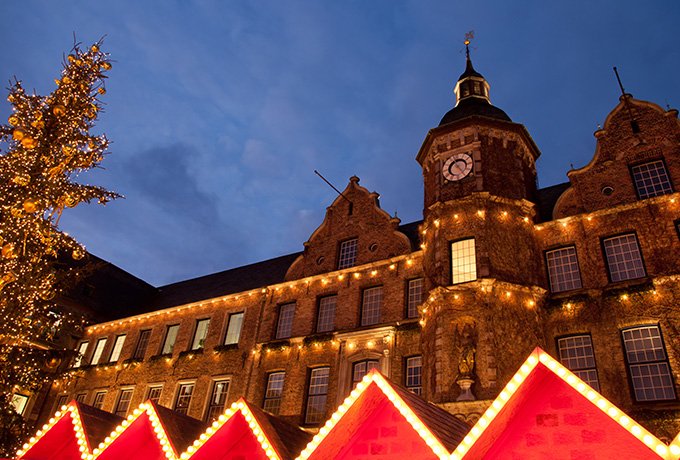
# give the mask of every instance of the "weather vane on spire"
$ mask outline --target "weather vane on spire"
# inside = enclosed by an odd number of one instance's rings
[[[466,56],[469,60],[469,46],[471,42],[471,41],[474,37],[474,30],[471,30],[465,34],[465,38],[464,42],[466,49]]]

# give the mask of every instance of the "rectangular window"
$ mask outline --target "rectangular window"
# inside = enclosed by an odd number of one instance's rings
[[[18,415],[24,416],[30,397],[31,396],[18,393],[13,393],[12,395],[11,404]]]
[[[104,400],[106,393],[106,391],[99,391],[95,393],[95,394],[92,406],[98,409],[102,409]]]
[[[363,296],[361,314],[361,326],[365,326],[377,324],[381,322],[381,309],[383,294],[383,290],[382,286],[365,289],[363,292]]]
[[[164,354],[170,354],[173,352],[179,328],[178,324],[174,325],[167,326],[166,334],[161,353]]]
[[[67,394],[61,394],[57,399],[55,407],[54,412],[59,411],[61,411],[61,408],[69,402],[69,395]]]
[[[114,413],[119,416],[125,418],[127,414],[129,408],[133,393],[133,389],[121,389],[116,405]]]
[[[352,380],[353,386],[357,383],[362,380],[365,375],[372,369],[376,369],[380,370],[380,364],[379,360],[375,359],[365,359],[367,360],[358,361],[353,363],[352,370]]]
[[[680,238],[680,219],[674,221],[675,228],[679,238]]]
[[[414,318],[418,317],[418,306],[422,303],[423,289],[423,278],[416,278],[408,281],[407,290],[407,318]]]
[[[242,312],[229,315],[226,337],[225,338],[224,345],[238,344],[240,337],[243,321],[244,313]]]
[[[334,329],[334,323],[337,300],[337,295],[334,295],[319,298],[318,314],[316,331],[317,333],[333,331]]]
[[[635,187],[639,198],[642,199],[666,194],[673,193],[673,188],[666,170],[665,163],[661,160],[654,161],[634,166],[630,169],[635,183]]]
[[[308,385],[307,402],[305,416],[305,424],[317,424],[323,421],[325,416],[328,388],[330,367],[322,367],[320,368],[311,369]]]
[[[349,268],[354,266],[356,262],[358,239],[354,237],[354,239],[347,240],[340,243],[340,245],[337,268],[340,269]]]
[[[83,362],[83,359],[87,350],[89,344],[90,343],[86,341],[84,342],[83,342],[79,345],[77,354],[73,364],[73,368],[77,368],[81,366]]]
[[[213,384],[208,406],[206,417],[206,421],[211,422],[220,416],[224,410],[227,398],[230,382],[229,380],[225,379],[213,381]]]
[[[610,280],[615,282],[644,277],[646,274],[641,254],[635,234],[626,234],[610,238],[604,239],[603,243]]]
[[[582,380],[597,391],[600,391],[598,375],[597,373],[591,336],[587,334],[575,335],[557,339],[557,344],[560,362]]]
[[[279,308],[279,314],[276,333],[275,339],[279,339],[288,338],[291,336],[296,304],[294,303],[288,303],[290,304],[281,305]]]
[[[87,397],[87,393],[79,393],[81,394],[77,394],[75,399],[76,401],[77,402],[85,404],[86,402]]]
[[[125,341],[126,336],[127,335],[124,334],[116,336],[109,360],[109,362],[116,362],[119,360],[123,345]]]
[[[157,385],[155,386],[150,386],[148,392],[147,398],[146,399],[155,403],[158,404],[162,393],[162,390],[163,386],[161,385]]]
[[[635,397],[636,401],[648,401],[671,400],[676,399],[669,363],[659,325],[650,325],[623,329],[622,334],[628,368],[632,382]]]
[[[134,353],[133,358],[136,359],[143,360],[145,356],[151,334],[151,329],[141,330],[138,340]]]
[[[420,395],[422,394],[422,356],[414,356],[406,358],[405,363],[405,386],[414,393]]]
[[[97,340],[90,364],[94,365],[98,364],[100,360],[104,350],[107,340],[107,338],[101,338]]]
[[[188,411],[191,400],[193,393],[194,387],[194,383],[184,383],[179,385],[179,386],[175,403],[174,410],[179,413],[186,415]]]
[[[197,320],[194,335],[192,342],[191,350],[196,350],[203,349],[205,341],[207,336],[210,319],[205,319]]]
[[[451,243],[451,266],[452,284],[456,284],[475,280],[477,279],[476,266],[475,239],[471,238]]]
[[[281,399],[282,395],[285,378],[285,372],[275,372],[268,375],[267,383],[263,405],[263,409],[275,415],[278,415],[281,403]]]
[[[575,246],[573,246],[547,251],[545,254],[548,271],[551,292],[561,292],[576,289],[580,289],[582,285]]]

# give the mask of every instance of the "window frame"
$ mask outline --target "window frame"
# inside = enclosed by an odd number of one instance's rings
[[[177,384],[177,389],[174,398],[173,406],[173,410],[178,413],[188,416],[189,409],[194,395],[196,383],[195,381],[179,381]],[[192,388],[188,396],[186,407],[178,407],[181,398],[185,398],[187,396],[182,394],[182,388]]]
[[[680,238],[680,218],[675,220],[674,221],[674,226],[677,233],[679,240]]]
[[[58,412],[56,411],[61,411],[61,408],[69,403],[69,394],[65,393],[65,394],[58,394],[55,402],[55,407],[53,411],[53,413]]]
[[[154,402],[159,405],[160,397],[161,397],[164,385],[162,384],[152,384],[148,386],[145,400],[153,400],[151,396],[152,396],[152,392],[156,390],[160,390],[158,396]]]
[[[303,421],[305,426],[317,426],[325,421],[325,415],[328,409],[328,398],[330,382],[330,366],[319,366],[317,367],[309,368],[308,372],[304,406]],[[325,383],[325,389],[323,393],[311,393],[312,389],[312,381],[315,372],[326,370]],[[319,397],[323,396],[323,410],[318,414],[320,419],[309,421],[310,414],[310,405],[311,401],[316,400],[315,397]],[[318,388],[324,385],[317,385]]]
[[[286,376],[286,371],[273,371],[266,374],[262,406],[262,409],[272,414],[277,415],[279,414],[284,392]],[[268,396],[270,383],[272,383],[272,377],[276,375],[282,375],[280,392],[278,396]],[[272,411],[271,408],[267,408],[268,404],[267,405],[268,401],[278,401],[275,405],[275,412]]]
[[[102,410],[105,396],[106,398],[107,391],[105,390],[98,390],[96,391],[95,391],[92,403],[92,407]],[[97,400],[101,395],[101,400],[97,406],[98,403]]]
[[[662,156],[661,158],[649,159],[641,162],[637,162],[629,165],[630,176],[632,180],[632,184],[636,194],[637,199],[640,200],[671,194],[675,192],[675,188],[665,160]],[[635,177],[634,168],[652,164],[657,162],[661,163],[662,166],[670,187],[670,191],[667,191],[660,193],[643,197],[641,195],[638,183]]]
[[[205,414],[203,418],[206,422],[210,423],[217,419],[224,411],[226,407],[231,387],[231,378],[225,377],[213,377],[206,405]],[[226,383],[226,391],[222,391],[223,399],[222,404],[212,404],[217,385],[221,383]],[[218,411],[211,416],[212,409],[217,409]]]
[[[123,333],[124,334],[118,334],[115,338],[109,356],[108,363],[115,363],[119,361],[122,353],[123,347],[125,343],[126,337],[127,334]],[[120,349],[116,350],[117,345],[118,347],[118,342],[122,337],[122,341],[120,345]],[[114,361],[114,355],[117,350],[117,355]]]
[[[96,366],[94,365],[102,364],[101,359],[104,354],[104,351],[109,337],[99,337],[96,342],[90,361],[90,365]],[[101,348],[99,347],[102,343]],[[95,358],[96,355],[96,360]]]
[[[293,328],[296,310],[297,306],[295,301],[289,302],[278,305],[278,311],[276,324],[276,328],[274,332],[274,340],[280,340],[287,339],[292,337]],[[284,330],[285,334],[281,332],[282,322],[281,323],[283,317],[282,314],[284,308],[292,308],[292,313],[290,316],[290,322],[287,326],[287,330]]]
[[[622,347],[631,396],[633,403],[638,404],[652,404],[666,403],[678,400],[678,395],[676,391],[676,385],[667,349],[663,335],[660,323],[645,323],[619,329],[620,333]],[[671,383],[670,387],[674,395],[674,398],[668,399],[638,400],[634,380],[630,367],[642,364],[656,364],[658,363],[665,363],[668,368],[668,373]],[[657,329],[661,343],[661,346],[665,356],[664,360],[652,360],[633,363],[629,362],[628,352],[624,335],[624,331],[645,328],[654,327]]]
[[[594,344],[592,339],[592,335],[588,332],[584,332],[580,333],[574,333],[562,335],[555,337],[555,343],[558,361],[565,367],[596,391],[601,393],[601,389],[596,355],[594,349]],[[588,337],[590,340],[590,344],[593,362],[593,367],[586,367],[574,369],[570,368],[564,360],[561,353],[562,349],[560,346],[560,340],[571,339],[569,338]],[[577,372],[586,371],[590,370],[594,370],[597,381],[597,388],[593,387],[590,383],[582,378]]]
[[[330,294],[319,296],[317,300],[316,324],[314,329],[316,333],[327,333],[335,331],[335,320],[337,309],[337,305],[338,297],[337,293],[333,293],[335,294]],[[326,329],[319,329],[322,324],[322,307],[327,307],[329,306],[322,303],[328,299],[335,299],[332,305],[332,313],[330,323],[330,328]]]
[[[166,326],[166,329],[163,341],[161,343],[160,355],[170,355],[174,352],[177,341],[177,336],[179,335],[180,323],[171,324]],[[177,328],[177,332],[176,332],[171,350],[165,353],[166,345],[170,331],[170,330],[175,327]]]
[[[383,323],[382,319],[384,299],[384,287],[383,283],[378,285],[368,286],[361,290],[361,303],[359,323],[360,327],[368,327]],[[370,322],[364,322],[366,302],[366,293],[375,289],[380,289],[380,302],[378,306],[378,317],[377,321],[368,323]]]
[[[449,255],[450,285],[455,285],[462,284],[475,281],[479,279],[479,275],[477,267],[477,262],[476,239],[474,236],[472,236],[461,238],[454,240],[448,241]],[[470,279],[466,279],[462,281],[454,281],[454,261],[453,257],[454,253],[454,244],[462,243],[463,242],[473,240],[474,260],[474,278]]]
[[[581,275],[581,270],[579,261],[578,256],[578,252],[575,244],[568,244],[544,250],[544,260],[547,277],[548,285],[550,292],[556,294],[583,289],[583,279]],[[550,269],[548,254],[572,248],[573,248],[576,259],[576,265],[580,287],[575,287],[566,289],[558,290],[554,290],[552,280]]]
[[[77,354],[71,367],[74,368],[79,368],[86,364],[84,362],[88,350],[90,341],[89,340],[83,341],[78,345],[77,350]],[[84,349],[82,352],[81,350],[84,345]]]
[[[144,360],[149,345],[150,339],[152,333],[152,329],[142,329],[139,334],[132,357],[134,359]],[[140,349],[140,345],[143,344],[143,348]],[[145,333],[149,333],[146,336]],[[144,338],[144,342],[142,341]]]
[[[417,307],[423,303],[424,293],[424,277],[417,277],[415,278],[411,278],[406,280],[405,298],[405,306],[404,317],[407,319],[414,319],[419,317]],[[416,281],[420,281],[420,300],[415,306],[415,314],[411,316],[411,283]]]
[[[211,321],[210,317],[195,320],[194,330],[190,344],[189,351],[199,351],[205,349],[205,343],[208,337],[209,329]],[[205,327],[205,332],[203,338],[199,340],[198,345],[196,342],[198,335],[199,329],[203,323],[207,323]]]
[[[245,315],[245,311],[241,311],[239,312],[234,312],[228,314],[226,327],[224,339],[222,342],[223,345],[227,345],[238,346],[243,328],[244,321]],[[237,316],[241,316],[240,323],[238,330],[236,334],[236,341],[228,342],[230,335],[230,327],[232,323],[232,319]]]
[[[124,418],[126,417],[129,411],[134,391],[134,387],[124,387],[119,390],[119,393],[114,407],[113,414],[118,415]],[[127,401],[127,405],[125,409],[125,413],[121,415],[120,405],[123,400],[123,394],[129,394],[130,396]]]
[[[351,362],[350,377],[350,388],[353,389],[370,371],[372,369],[376,368],[381,371],[382,369],[382,359],[375,357],[368,357]],[[367,367],[361,379],[355,380],[355,367],[358,365],[364,363],[367,365]],[[371,367],[371,369],[368,369],[368,363],[372,363],[373,362],[377,363],[377,367]]]
[[[640,280],[646,278],[648,274],[640,241],[636,231],[629,231],[603,237],[601,237],[600,242],[602,253],[609,283],[622,283],[635,280]],[[643,272],[644,270],[644,275],[639,277],[622,279],[623,280],[613,280],[605,243],[608,240],[629,235],[634,236],[639,254]]]
[[[404,380],[404,386],[410,391],[417,395],[422,396],[422,387],[423,367],[422,354],[403,356],[403,364],[404,368],[403,372]],[[420,364],[419,385],[408,385],[409,373],[409,361],[416,358],[420,358]],[[415,388],[418,388],[418,392],[412,390]]]
[[[358,249],[358,237],[352,237],[343,240],[338,243],[337,258],[336,269],[341,270],[351,268],[357,265]],[[354,241],[354,245],[353,250],[354,254],[350,264],[343,263],[343,245],[351,242]]]

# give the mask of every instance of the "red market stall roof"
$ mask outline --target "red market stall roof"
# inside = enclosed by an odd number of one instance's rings
[[[17,454],[17,458],[25,460],[79,460],[91,453],[91,446],[96,445],[105,439],[106,435],[118,425],[123,419],[115,415],[72,400],[68,405],[62,407],[36,434]]]
[[[615,458],[638,459],[669,458],[670,448],[630,418],[541,349],[536,348],[519,370],[453,453],[451,459],[537,459],[541,458],[602,460]]]
[[[185,450],[206,428],[206,424],[200,421],[148,401],[142,404],[109,435],[93,452],[93,458],[104,460],[156,460],[175,459],[181,451]]]
[[[223,414],[181,455],[181,459],[202,460],[236,460],[240,459],[259,460],[293,460],[313,436],[296,426],[263,411],[241,398],[235,403]]]
[[[470,427],[451,414],[403,388],[388,381],[378,372],[374,370],[361,381],[300,455],[297,460],[311,460],[332,459],[339,460],[362,459],[369,457],[377,459],[408,460],[448,459],[450,451],[463,439]]]
[[[668,458],[672,460],[676,460],[680,459],[680,432],[674,439],[671,443],[669,447],[669,454]]]

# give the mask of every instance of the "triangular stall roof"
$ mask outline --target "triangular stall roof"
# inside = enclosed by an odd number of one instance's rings
[[[104,460],[157,460],[174,459],[194,441],[206,427],[205,423],[148,401],[139,406],[132,414],[113,430],[109,436],[93,451],[94,458]]]
[[[241,398],[236,402],[209,427],[182,455],[181,459],[202,460],[235,460],[239,459],[260,460],[292,460],[305,446],[311,439],[312,435],[296,426],[265,412]]]
[[[425,401],[411,392],[387,380],[377,371],[373,370],[360,382],[299,456],[298,460],[318,460],[325,459],[344,460],[370,458],[374,459],[411,460],[448,459],[450,453],[462,440],[469,429],[468,425],[444,410]]]
[[[555,460],[570,459],[604,460],[617,458],[626,459],[650,459],[667,458],[670,448],[651,434],[541,349],[537,347],[451,456],[452,460],[465,459],[537,459],[550,458]]]

